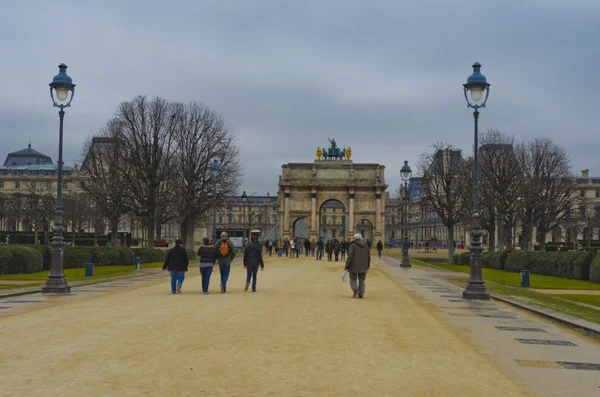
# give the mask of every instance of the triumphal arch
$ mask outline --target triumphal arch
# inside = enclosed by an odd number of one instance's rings
[[[280,223],[283,237],[335,238],[339,239],[359,233],[371,241],[377,241],[385,236],[385,222],[381,215],[385,213],[385,191],[388,186],[385,182],[385,166],[374,163],[356,163],[351,160],[352,154],[351,148],[339,148],[334,139],[330,139],[330,148],[317,148],[317,157],[312,163],[290,163],[282,165],[282,172],[279,183]]]

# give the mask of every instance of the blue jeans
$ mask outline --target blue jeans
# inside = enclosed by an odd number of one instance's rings
[[[221,286],[226,287],[227,282],[229,277],[231,267],[231,263],[229,262],[225,262],[221,263],[220,261],[219,266],[220,273],[221,279]]]
[[[170,271],[171,279],[171,286],[172,292],[176,292],[176,285],[178,284],[181,286],[184,280],[185,276],[185,271]]]
[[[258,270],[258,266],[250,266],[252,267],[247,267],[247,276],[246,283],[250,283],[250,282],[252,278],[252,289],[255,290],[256,288]]]
[[[211,275],[213,270],[213,266],[208,266],[210,267],[200,267],[200,271],[202,279],[202,286],[203,292],[208,292],[208,289]]]
[[[278,257],[282,257],[282,248],[278,248],[277,253]]]

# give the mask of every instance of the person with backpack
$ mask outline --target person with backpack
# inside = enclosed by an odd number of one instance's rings
[[[162,271],[169,270],[171,277],[171,286],[172,294],[181,293],[182,284],[185,277],[185,273],[188,269],[189,261],[186,249],[182,247],[182,240],[178,239],[175,242],[175,246],[168,251],[163,264]]]
[[[273,243],[271,239],[270,238],[267,242],[267,250],[269,254],[269,258],[270,257],[272,256],[273,248]]]
[[[210,241],[206,236],[203,240],[203,245],[199,249],[197,253],[200,258],[200,263],[199,267],[201,275],[202,281],[202,288],[204,296],[209,294],[208,290],[210,279],[217,257],[217,251],[214,246],[210,245]]]
[[[381,257],[383,248],[383,244],[382,243],[380,239],[376,246],[377,252],[378,252],[378,256]]]
[[[308,238],[307,237],[304,241],[305,255],[307,257],[309,256],[310,252],[310,242]]]
[[[250,281],[252,280],[252,292],[256,292],[256,285],[257,281],[258,267],[260,266],[262,272],[264,269],[264,263],[262,253],[262,247],[258,244],[256,236],[253,236],[250,243],[246,247],[244,251],[244,256],[243,261],[244,267],[247,271],[247,275],[245,287],[244,291],[247,291],[250,285]]]
[[[221,238],[216,242],[215,247],[217,251],[217,259],[219,263],[219,267],[221,279],[221,293],[226,293],[226,286],[229,276],[231,267],[231,263],[234,259],[236,255],[237,251],[234,245],[228,238],[226,232],[221,232]]]
[[[321,237],[318,242],[317,245],[317,251],[316,260],[322,260],[323,255],[324,251],[324,245],[323,238]]]
[[[329,239],[326,244],[325,249],[327,256],[328,261],[332,261],[333,245],[330,239]]]

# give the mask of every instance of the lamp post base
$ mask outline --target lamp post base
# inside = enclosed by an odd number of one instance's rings
[[[470,281],[462,295],[463,299],[474,300],[489,300],[490,296],[483,282],[479,283],[473,282]]]
[[[411,268],[412,266],[410,262],[410,261],[408,253],[408,249],[403,249],[403,256],[401,264],[400,262],[400,267],[403,268]]]
[[[67,283],[65,277],[61,278],[49,278],[46,282],[46,284],[42,287],[41,292],[43,294],[70,294],[70,287]]]

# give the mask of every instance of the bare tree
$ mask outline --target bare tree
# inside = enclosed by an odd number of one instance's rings
[[[55,195],[51,185],[33,182],[28,182],[24,185],[27,191],[23,198],[23,216],[34,232],[34,241],[38,243],[38,233],[49,227],[49,222],[54,213],[55,205]]]
[[[91,225],[94,221],[94,212],[90,202],[89,194],[85,193],[71,193],[65,196],[64,203],[64,209],[65,225],[70,226],[74,245],[78,234]]]
[[[422,154],[419,164],[419,169],[423,177],[422,185],[424,205],[437,215],[442,224],[448,229],[449,260],[454,256],[454,228],[464,217],[467,207],[464,201],[464,197],[461,193],[462,184],[460,182],[460,177],[464,163],[461,151],[443,143],[433,144],[433,152]]]
[[[591,248],[591,241],[593,237],[593,230],[600,226],[600,207],[595,200],[588,197],[580,197],[575,201],[578,208],[578,216],[582,231],[583,237],[587,242],[588,248]]]
[[[515,152],[514,137],[498,130],[489,129],[481,135],[481,147],[479,152],[480,186],[479,196],[481,209],[482,225],[488,231],[489,251],[495,251],[496,241],[496,227],[498,227],[498,243],[501,249],[512,242],[512,231],[518,209],[518,205],[523,183],[523,173]]]
[[[19,192],[17,193],[13,193],[10,195],[6,206],[10,221],[14,222],[14,231],[19,231],[19,227],[21,223],[24,218],[25,213],[25,195]]]
[[[147,239],[148,246],[152,247],[155,236],[155,229],[157,218],[158,206],[166,200],[160,195],[165,193],[168,189],[161,189],[166,182],[175,172],[174,161],[177,150],[175,135],[177,126],[182,116],[178,107],[174,106],[165,100],[157,97],[151,100],[144,96],[138,96],[131,101],[122,103],[118,108],[115,115],[115,120],[118,124],[116,131],[116,141],[119,146],[119,154],[120,160],[116,165],[116,170],[122,183],[127,186],[125,198],[126,206],[138,215],[146,220]]]
[[[175,127],[175,138],[177,145],[175,161],[178,174],[173,191],[176,195],[179,213],[182,237],[187,247],[193,247],[193,234],[194,226],[201,216],[210,213],[212,218],[212,208],[215,201],[219,207],[224,201],[227,196],[233,194],[237,189],[240,183],[241,167],[239,161],[239,151],[235,143],[235,137],[231,131],[226,125],[223,117],[214,112],[206,106],[193,102],[186,105],[179,103],[175,105],[180,116]],[[219,172],[216,177],[211,174],[210,167],[213,160],[217,160],[220,167]]]
[[[556,144],[549,138],[535,138],[532,142],[522,145],[518,152],[518,156],[524,175],[521,193],[525,214],[523,221],[523,231],[526,242],[531,239],[532,226],[536,226],[541,251],[545,251],[546,234],[565,221],[573,204],[573,190],[575,186],[575,182],[571,175],[568,155],[564,149]]]

